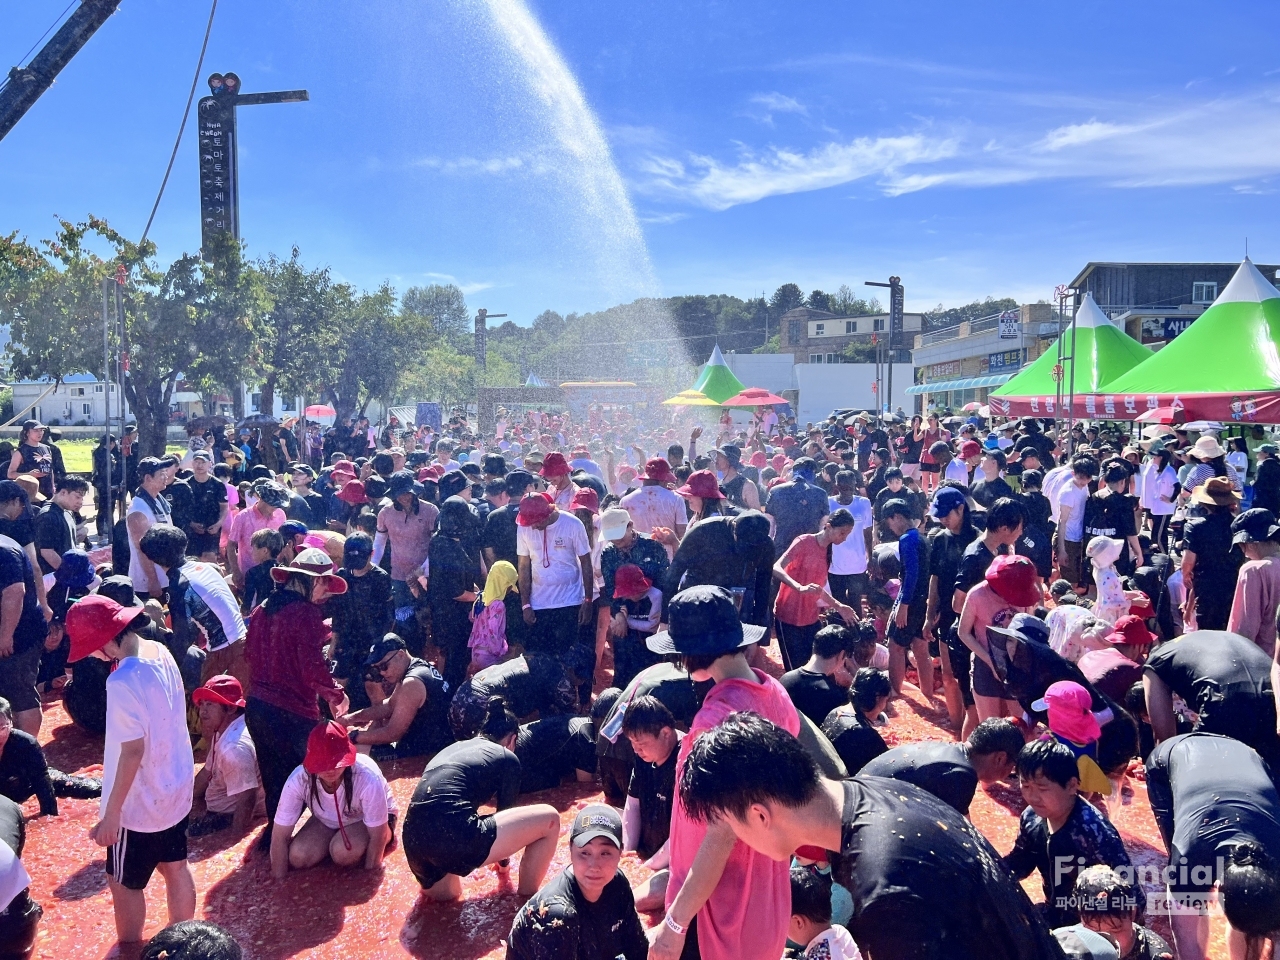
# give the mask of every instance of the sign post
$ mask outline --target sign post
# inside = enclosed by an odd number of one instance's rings
[[[212,93],[198,102],[198,145],[200,184],[200,203],[203,255],[207,258],[216,255],[219,237],[229,236],[234,242],[239,240],[236,107],[269,103],[303,102],[309,100],[307,90],[299,90],[252,94],[240,94],[241,82],[235,73],[215,74],[207,78]]]
[[[892,413],[892,368],[895,361],[894,353],[897,337],[904,329],[904,289],[899,277],[891,276],[888,283],[868,281],[864,285],[890,288],[890,304],[887,346],[887,363],[885,395],[879,398],[883,410]]]

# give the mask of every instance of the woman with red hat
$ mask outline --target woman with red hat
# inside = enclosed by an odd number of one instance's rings
[[[272,568],[271,574],[278,587],[252,614],[246,640],[246,656],[252,673],[246,709],[246,721],[255,745],[266,796],[269,823],[261,842],[269,843],[272,823],[286,781],[305,756],[307,739],[320,717],[318,698],[326,699],[335,717],[347,713],[349,705],[344,689],[331,675],[324,652],[332,631],[324,622],[323,604],[331,596],[346,593],[347,582],[335,573],[330,557],[319,548],[306,548],[288,565]]]
[[[304,760],[288,778],[275,813],[270,852],[272,875],[283,880],[290,869],[307,869],[329,858],[337,866],[363,865],[364,869],[377,869],[394,835],[397,807],[388,784],[377,763],[368,756],[358,753],[344,726],[334,720],[316,725],[308,736]],[[312,816],[294,836],[293,831],[306,808]]]
[[[615,574],[610,630],[615,640],[613,645],[615,666],[612,686],[625,689],[640,671],[660,661],[662,657],[649,651],[645,640],[657,630],[662,613],[663,594],[643,572],[638,565],[629,563],[619,566]]]
[[[724,494],[720,489],[715,473],[710,470],[700,470],[692,473],[685,484],[674,492],[684,498],[688,504],[691,515],[686,529],[691,528],[701,521],[713,516],[735,516],[739,511],[729,504]]]
[[[1017,613],[1031,613],[1042,599],[1036,583],[1036,567],[1030,559],[1016,555],[996,556],[986,571],[984,580],[970,589],[966,596],[958,627],[959,638],[974,654],[972,688],[979,721],[1001,716],[1020,717],[1023,711],[1001,680],[1005,667],[1005,648],[1002,643],[989,643],[987,627],[1006,627]]]

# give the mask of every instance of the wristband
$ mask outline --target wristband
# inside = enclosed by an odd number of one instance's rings
[[[522,605],[522,610],[527,610],[532,609],[532,605],[528,603]]]
[[[349,734],[349,740],[352,745],[358,745],[358,737],[359,729],[352,729]]]
[[[678,935],[684,936],[687,930],[687,926],[682,926],[675,921],[671,912],[667,912],[664,918],[664,925]]]

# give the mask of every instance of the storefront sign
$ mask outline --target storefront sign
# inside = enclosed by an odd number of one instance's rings
[[[950,361],[932,364],[927,367],[927,381],[934,381],[961,377],[962,365],[960,360]]]
[[[1018,311],[1006,311],[1000,314],[998,321],[999,334],[998,339],[1019,339],[1020,335],[1020,320]]]
[[[994,374],[1017,370],[1022,366],[1022,351],[1018,349],[999,352],[989,354],[988,361],[988,372]]]
[[[1163,320],[1163,336],[1166,341],[1170,341],[1188,329],[1194,320],[1194,317],[1165,317]]]

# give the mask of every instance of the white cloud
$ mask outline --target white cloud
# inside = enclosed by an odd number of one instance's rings
[[[1132,132],[1138,128],[1109,123],[1099,122],[1095,118],[1085,123],[1063,126],[1050,131],[1034,148],[1039,150],[1054,151],[1107,139]]]
[[[806,152],[774,147],[760,154],[745,152],[736,164],[727,165],[709,156],[692,156],[686,164],[670,158],[650,157],[640,167],[650,178],[639,186],[647,192],[672,195],[709,209],[720,210],[775,195],[814,191],[868,177],[890,175],[906,164],[936,161],[954,154],[958,146],[955,140],[915,134],[897,137],[861,138],[850,143],[829,143]]]
[[[663,214],[640,215],[638,218],[640,222],[645,224],[664,225],[675,223],[688,218],[689,214],[682,212],[672,212]]]

